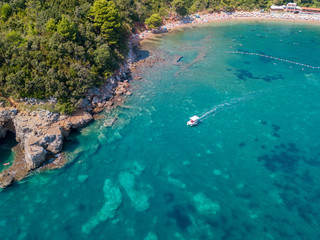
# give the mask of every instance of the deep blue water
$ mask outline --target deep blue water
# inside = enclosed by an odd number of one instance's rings
[[[111,113],[103,113],[106,117],[70,136],[65,149],[70,162],[64,168],[34,175],[0,193],[0,239],[106,239],[110,240],[131,239],[188,239],[255,240],[259,239],[320,240],[320,147],[320,93],[320,71],[274,60],[255,56],[229,54],[225,51],[239,51],[259,53],[315,66],[320,66],[320,26],[286,23],[227,23],[218,23],[174,32],[146,42],[142,47],[143,54],[158,60],[156,65],[145,67],[139,73],[144,79],[132,82],[133,95],[127,98],[124,108],[120,108]],[[186,127],[186,121],[193,115],[202,115],[216,108],[196,127]],[[112,128],[104,127],[104,122],[115,116],[119,119]],[[182,56],[180,63],[173,62],[177,55]]]

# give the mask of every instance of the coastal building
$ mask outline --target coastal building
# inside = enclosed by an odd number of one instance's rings
[[[280,12],[285,10],[285,7],[287,6],[283,5],[281,6],[273,5],[270,7],[270,11],[273,12],[279,12],[280,10]]]
[[[319,14],[320,12],[320,8],[316,8],[302,7],[302,9],[301,13],[312,14]]]
[[[270,7],[270,11],[275,12],[282,12],[299,13],[302,9],[302,8],[296,5],[298,4],[295,3],[289,3],[286,5],[280,5],[282,6],[273,5]]]
[[[300,7],[296,5],[298,4],[294,3],[288,3],[286,6],[285,11],[286,9],[286,12],[300,13],[299,12],[303,9]]]
[[[320,14],[320,8],[301,7],[300,7],[295,3],[289,3],[286,5],[280,5],[282,6],[273,5],[270,7],[270,11],[273,12],[285,12],[298,14]]]

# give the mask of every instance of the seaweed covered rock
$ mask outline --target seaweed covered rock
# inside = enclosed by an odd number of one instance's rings
[[[6,135],[8,130],[9,130],[13,131],[12,120],[12,119],[17,113],[16,109],[10,108],[8,109],[4,108],[0,108],[0,138],[4,138]]]
[[[0,173],[0,187],[3,188],[7,186],[10,186],[15,180],[13,176],[9,173]]]

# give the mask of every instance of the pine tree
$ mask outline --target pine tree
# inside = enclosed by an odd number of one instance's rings
[[[59,22],[57,26],[57,31],[62,35],[68,39],[71,40],[75,40],[76,38],[76,30],[73,22],[65,17],[64,15],[61,20]]]
[[[100,0],[96,0],[98,1],[95,1],[93,6],[91,9],[90,14],[94,23],[94,25],[103,36],[105,37],[109,44],[113,45],[118,43],[120,42],[120,38],[122,31],[122,26],[118,10],[117,10],[116,6],[113,1]]]
[[[160,14],[152,14],[148,19],[147,18],[145,22],[148,26],[148,27],[152,28],[156,28],[161,26],[162,22],[162,20],[160,16],[158,15]]]
[[[29,17],[34,21],[38,18],[38,13],[40,12],[41,8],[41,4],[39,0],[27,0],[25,4],[27,8],[26,9]]]
[[[12,9],[10,5],[6,3],[7,4],[5,4],[1,7],[0,16],[1,14],[1,19],[3,19],[5,21],[9,18],[12,12]]]

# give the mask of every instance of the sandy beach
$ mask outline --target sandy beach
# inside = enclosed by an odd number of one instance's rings
[[[169,32],[178,29],[192,26],[203,25],[209,23],[215,22],[234,21],[249,21],[253,20],[266,21],[285,21],[289,22],[310,23],[318,24],[320,21],[320,15],[299,14],[295,14],[283,12],[279,12],[265,13],[259,11],[253,12],[246,12],[241,11],[230,14],[223,13],[201,14],[193,14],[179,20],[171,22],[165,22],[163,26],[156,30],[146,30],[140,33],[131,35],[130,40],[134,43],[140,42],[149,38],[151,38],[159,34]]]

